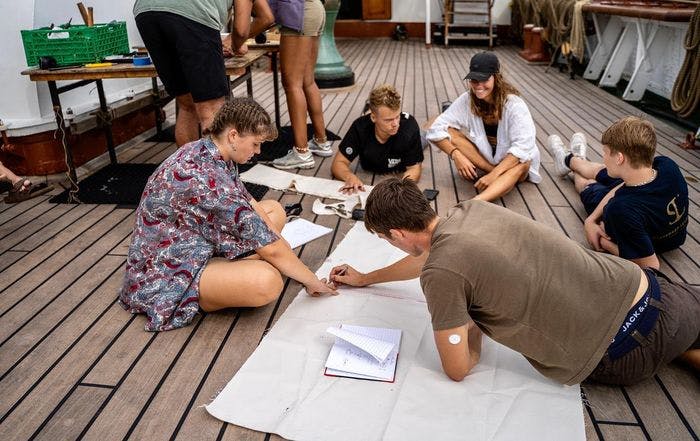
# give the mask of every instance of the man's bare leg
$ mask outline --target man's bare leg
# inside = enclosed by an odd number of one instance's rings
[[[177,115],[175,129],[175,139],[178,147],[190,142],[197,140],[199,137],[199,121],[194,103],[191,94],[180,95],[176,97],[177,109]]]
[[[593,162],[586,159],[574,156],[570,162],[570,169],[575,173],[579,175],[584,178],[591,179],[595,179],[596,175],[603,169],[606,168],[604,164]]]
[[[213,121],[214,117],[219,110],[223,105],[225,101],[225,97],[221,97],[215,99],[199,102],[194,103],[200,124],[203,131],[210,126]]]
[[[193,100],[191,94],[187,94],[176,97],[178,108],[175,131],[176,144],[180,146],[199,139],[200,135],[199,127],[206,128],[211,124],[216,113],[224,103],[224,97],[219,98],[196,103]]]
[[[577,157],[572,157],[570,163],[570,168],[574,174],[574,184],[578,193],[580,193],[589,185],[596,182],[595,178],[600,171],[605,168],[604,164],[589,161],[583,158]]]

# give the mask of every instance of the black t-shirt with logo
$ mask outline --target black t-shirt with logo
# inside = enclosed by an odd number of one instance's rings
[[[409,166],[422,162],[424,158],[420,135],[420,129],[414,117],[407,113],[403,112],[400,119],[399,131],[382,144],[378,141],[375,135],[375,126],[368,114],[355,120],[340,144],[339,152],[349,160],[353,161],[359,155],[360,164],[364,170],[377,173],[402,172]]]
[[[603,217],[606,232],[618,246],[620,258],[632,259],[645,257],[677,248],[685,242],[688,219],[688,188],[680,169],[672,159],[663,156],[659,156],[654,159],[652,167],[657,171],[657,176],[652,182],[639,186],[623,186],[618,189],[613,197],[604,208]]]

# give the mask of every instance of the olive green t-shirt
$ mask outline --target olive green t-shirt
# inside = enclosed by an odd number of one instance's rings
[[[544,376],[565,384],[579,383],[593,371],[628,312],[640,283],[642,272],[634,263],[609,255],[586,249],[557,231],[502,207],[479,201],[469,201],[456,206],[437,225],[432,237],[429,256],[422,270],[420,279],[435,331],[466,325],[470,316],[481,330],[492,339],[521,353]]]
[[[134,17],[143,12],[157,11],[173,13],[187,18],[221,32],[228,19],[228,13],[232,6],[233,0],[136,0],[133,10]]]

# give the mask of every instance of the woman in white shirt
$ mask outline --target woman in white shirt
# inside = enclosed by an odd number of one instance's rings
[[[535,126],[527,106],[516,89],[501,76],[499,62],[494,52],[482,52],[471,58],[469,72],[465,79],[469,81],[469,91],[463,94],[433,122],[425,137],[452,158],[460,175],[465,179],[473,181],[478,193],[475,199],[492,201],[506,194],[518,183],[528,179],[535,184],[541,181],[539,172],[540,155],[537,147]]]

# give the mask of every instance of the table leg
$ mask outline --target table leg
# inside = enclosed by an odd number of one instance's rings
[[[60,101],[58,89],[55,81],[48,81],[48,85],[54,113],[58,130],[66,135],[61,136],[60,140],[65,153],[66,163],[70,180],[71,189],[68,193],[68,203],[76,202],[74,196],[79,190],[77,183],[78,181],[75,166],[73,160],[71,148],[69,143],[70,135],[70,127],[65,127],[63,123],[63,118],[62,109]]]
[[[153,77],[152,79],[152,91],[154,111],[155,115],[156,133],[159,136],[162,132],[162,119],[161,115],[163,111],[160,102],[160,96],[158,87],[157,82],[157,78]]]
[[[112,130],[112,125],[111,116],[109,116],[102,80],[96,80],[96,84],[100,103],[100,114],[98,114],[98,124],[102,125],[106,138],[111,164],[117,164],[117,160],[114,145]]]
[[[247,93],[250,98],[253,99],[253,92],[252,75],[252,71],[250,65],[245,68],[246,72],[247,80],[246,78]]]
[[[273,83],[275,114],[275,120],[278,128],[281,128],[280,113],[279,83],[278,72],[278,51],[273,51],[271,55],[271,67],[273,78]]]

